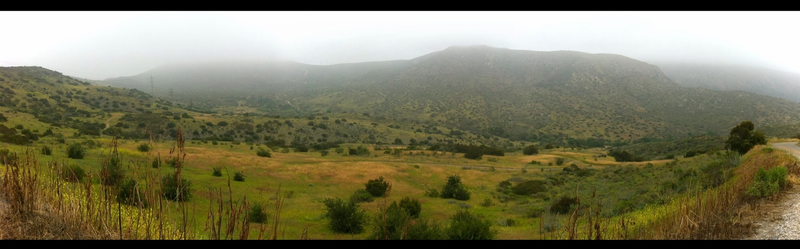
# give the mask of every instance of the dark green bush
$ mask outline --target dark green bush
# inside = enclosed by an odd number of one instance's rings
[[[412,220],[412,218],[397,202],[393,202],[388,208],[381,208],[380,212],[375,217],[374,221],[373,232],[367,237],[370,239],[408,240],[432,240],[447,239],[443,230],[438,224],[430,223],[426,220]]]
[[[212,176],[219,177],[221,177],[222,176],[221,167],[212,167],[213,171]]]
[[[469,200],[470,194],[465,188],[461,182],[460,176],[456,175],[451,175],[453,176],[449,176],[446,184],[443,188],[441,192],[441,198],[447,198],[461,200]]]
[[[100,179],[102,184],[111,186],[121,183],[125,176],[125,170],[122,164],[122,160],[117,156],[113,156],[108,159],[108,162],[102,162],[101,164]]]
[[[559,166],[564,165],[562,164],[566,161],[565,160],[564,158],[557,158],[555,163],[557,163],[555,164]]]
[[[363,189],[359,189],[354,192],[354,194],[350,196],[350,201],[353,202],[357,203],[366,202],[368,203],[373,201],[373,197],[370,193]]]
[[[257,156],[262,157],[271,157],[271,152],[263,148],[259,148],[257,152]]]
[[[414,218],[418,218],[421,212],[421,205],[418,199],[413,199],[409,197],[406,197],[402,198],[399,204],[400,208],[404,210],[408,213],[410,217]]]
[[[146,206],[146,200],[142,193],[140,188],[137,183],[134,179],[127,179],[122,182],[120,186],[120,190],[117,197],[117,201],[124,204],[136,206]]]
[[[245,181],[245,177],[244,173],[236,171],[234,177],[234,181],[238,181],[242,182]]]
[[[481,159],[483,154],[479,151],[475,150],[470,150],[465,153],[464,157],[468,159],[480,160]]]
[[[538,149],[533,145],[527,145],[523,150],[523,154],[526,155],[531,155],[538,154]]]
[[[327,208],[327,211],[325,217],[330,218],[329,227],[335,232],[340,233],[357,234],[363,232],[366,219],[365,211],[361,210],[355,202],[345,201],[339,198],[333,199],[327,198],[323,201]]]
[[[547,188],[544,181],[538,180],[530,180],[521,183],[511,188],[513,193],[519,195],[530,195],[547,190]]]
[[[152,164],[152,168],[158,168],[159,164],[159,160],[156,158],[154,158]]]
[[[492,223],[466,210],[458,210],[456,214],[451,217],[450,221],[450,225],[445,232],[450,240],[490,240],[495,238],[497,231],[490,229]]]
[[[148,144],[144,143],[140,144],[137,148],[140,152],[148,152],[150,150],[150,146]]]
[[[84,171],[80,166],[76,165],[71,165],[73,166],[64,166],[60,169],[62,169],[61,175],[63,179],[72,182],[82,182],[84,177],[85,177],[85,173]]]
[[[365,184],[366,188],[366,191],[376,197],[381,197],[385,195],[386,191],[390,188],[390,185],[382,176],[378,178],[380,179],[374,179],[370,180]]]
[[[570,212],[573,207],[573,206],[577,204],[576,198],[572,197],[561,197],[550,206],[550,212],[552,213],[565,214],[569,212]]]
[[[267,223],[268,216],[261,204],[257,203],[251,206],[249,211],[248,213],[249,221],[252,223]]]
[[[6,161],[10,161],[14,160],[15,154],[12,154],[9,149],[0,149],[0,164],[1,164],[5,165]]]
[[[187,179],[183,178],[179,181],[174,173],[169,174],[164,176],[161,182],[162,193],[165,199],[176,201],[187,201],[191,199],[192,195],[192,182]],[[180,187],[178,186],[180,182]]]
[[[68,158],[77,159],[82,159],[85,155],[85,151],[83,147],[82,147],[80,143],[74,143],[68,147],[67,152]]]
[[[44,155],[52,155],[52,149],[49,147],[45,145],[42,149],[41,152]]]

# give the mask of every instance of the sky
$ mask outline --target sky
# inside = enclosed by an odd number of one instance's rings
[[[181,12],[159,11],[40,11],[0,11],[0,66],[40,66],[72,76],[98,80],[139,74],[165,64],[190,62],[248,60],[287,60],[316,65],[393,60],[407,60],[454,46],[479,45],[520,50],[549,51],[567,50],[594,53],[618,54],[650,63],[665,61],[700,63],[718,63],[757,66],[800,74],[800,32],[796,32],[796,25],[800,23],[800,12],[758,12],[648,11],[636,12],[544,11],[357,11],[353,12],[293,11],[241,11]]]

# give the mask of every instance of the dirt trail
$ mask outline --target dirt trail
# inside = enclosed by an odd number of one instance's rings
[[[781,195],[777,201],[773,201],[767,204],[762,205],[758,209],[760,219],[754,223],[756,233],[743,239],[754,240],[774,240],[779,239],[796,240],[800,239],[800,186],[794,186]],[[785,142],[781,143],[772,143],[772,147],[792,153],[796,157],[800,158],[800,149],[795,142]]]

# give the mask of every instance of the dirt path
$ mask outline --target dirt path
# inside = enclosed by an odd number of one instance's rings
[[[110,117],[105,121],[105,129],[101,130],[100,135],[101,138],[103,136],[103,132],[110,127],[110,121],[111,123],[112,119],[119,118],[123,115],[120,113],[110,113]]]
[[[796,186],[791,188],[781,195],[777,200],[757,208],[760,219],[752,225],[756,228],[754,235],[744,238],[750,240],[770,240],[781,239],[796,240],[800,239],[800,187]],[[782,143],[773,143],[772,146],[777,149],[783,150],[791,153],[800,159],[800,148],[795,144],[798,142],[784,142]]]

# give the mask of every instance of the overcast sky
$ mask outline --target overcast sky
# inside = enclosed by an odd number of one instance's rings
[[[96,79],[136,75],[164,64],[193,61],[226,60],[260,60],[279,59],[319,65],[355,62],[410,59],[455,45],[484,45],[503,48],[542,51],[570,50],[594,53],[615,53],[647,62],[661,60],[756,65],[800,74],[800,32],[796,32],[800,19],[800,12],[504,12],[265,12],[50,12],[0,12],[0,66],[40,66],[74,76]]]

